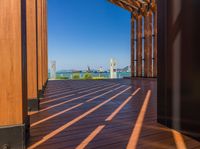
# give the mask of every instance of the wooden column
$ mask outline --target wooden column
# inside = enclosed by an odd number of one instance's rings
[[[42,79],[43,91],[44,91],[46,84],[47,80],[46,76],[47,70],[47,65],[46,67],[47,63],[47,18],[46,20],[47,14],[47,2],[46,0],[42,0],[42,69],[43,67],[42,72]]]
[[[137,19],[137,53],[136,51],[137,55],[137,67],[136,65],[137,69],[137,77],[142,77],[142,15],[139,15]]]
[[[145,47],[144,52],[144,76],[147,77],[152,77],[152,67],[153,69],[152,62],[152,12],[148,11],[146,15],[144,21],[145,19],[144,24],[144,30],[145,34],[144,49]]]
[[[42,95],[43,84],[42,77],[42,72],[43,68],[42,61],[42,0],[37,0],[37,42],[38,42],[37,44],[38,48],[37,46],[38,52],[38,93],[41,98]]]
[[[0,54],[0,82],[1,86],[0,97],[0,147],[17,148],[25,148],[25,142],[26,134],[28,134],[28,127],[27,104],[27,84],[26,77],[27,73],[26,46],[26,0],[0,0]]]
[[[47,31],[48,33],[47,26],[48,22],[47,21],[47,0],[45,0],[45,87],[46,87],[48,79],[48,40]]]
[[[157,77],[157,61],[158,63],[157,58],[157,43],[158,45],[157,40],[158,36],[157,35],[157,7],[154,12],[154,16],[153,14],[154,20],[153,18],[154,22],[154,44],[153,42],[154,46],[154,55],[153,53],[154,57],[153,70],[153,77]]]
[[[135,77],[135,64],[134,66],[135,60],[135,19],[133,14],[132,13],[131,20],[131,77]]]
[[[27,20],[26,18],[27,26],[27,72],[28,90],[28,107],[30,111],[35,111],[39,110],[38,90],[37,79],[38,81],[37,66],[37,34],[36,30],[37,20],[36,15],[37,5],[36,0],[27,0],[26,2],[27,10],[26,8]]]

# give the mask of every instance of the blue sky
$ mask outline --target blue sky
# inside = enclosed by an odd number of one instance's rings
[[[48,0],[48,34],[49,62],[52,60],[56,60],[57,66],[57,70],[64,69],[86,69],[88,65],[93,69],[97,69],[101,66],[105,69],[109,69],[109,62],[110,58],[115,58],[118,63],[118,68],[124,67],[130,64],[130,13],[110,3],[105,0]]]

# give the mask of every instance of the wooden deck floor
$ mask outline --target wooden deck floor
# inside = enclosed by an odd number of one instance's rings
[[[41,99],[41,108],[40,112],[30,114],[31,122],[31,136],[29,144],[29,149],[33,148],[46,149],[72,149],[76,148],[79,149],[83,148],[94,149],[132,149],[136,148],[141,149],[194,149],[200,148],[200,143],[188,137],[182,135],[177,132],[167,128],[161,125],[156,122],[156,80],[137,80],[133,81],[126,79],[128,80],[85,81],[49,81],[44,99]]]

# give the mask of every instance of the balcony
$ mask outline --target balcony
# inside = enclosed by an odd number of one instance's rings
[[[157,83],[156,79],[136,79],[132,81],[128,79],[122,79],[120,80],[78,81],[49,81],[44,97],[40,103],[41,110],[38,112],[29,113],[31,122],[31,128],[30,126],[31,135],[29,143],[29,149],[36,148],[43,149],[68,148],[66,149],[75,148],[79,149],[86,148],[109,148],[121,149],[126,148],[131,149],[135,147],[139,149],[153,149],[157,148],[162,149],[181,149],[200,148],[200,143],[192,139],[162,125],[157,123]]]

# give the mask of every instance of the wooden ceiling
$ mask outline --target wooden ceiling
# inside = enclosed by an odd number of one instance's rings
[[[130,11],[132,13],[143,14],[143,15],[148,11],[150,10],[155,11],[156,4],[156,0],[107,0],[110,2],[116,5],[125,9],[126,10]]]

